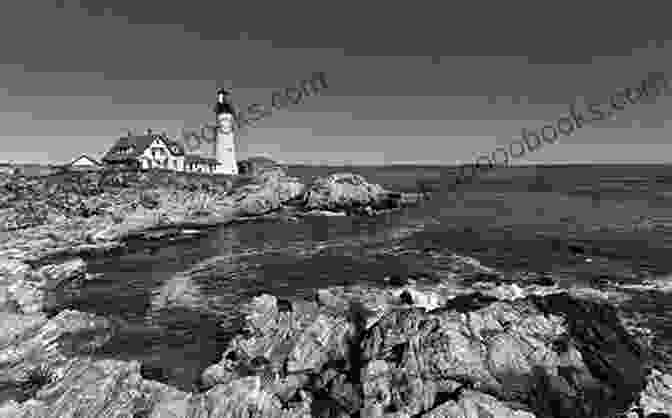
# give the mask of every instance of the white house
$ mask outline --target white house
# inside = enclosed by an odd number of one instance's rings
[[[154,134],[149,129],[145,135],[129,135],[118,140],[103,158],[103,162],[110,165],[128,165],[146,169],[153,168],[162,168],[180,171],[184,171],[184,150],[180,144],[170,140],[165,134]]]
[[[140,163],[141,168],[149,169],[150,168],[158,168],[171,169],[177,171],[184,171],[185,156],[182,148],[177,144],[171,141],[166,137],[162,135],[152,136],[152,141],[142,152],[137,158]]]

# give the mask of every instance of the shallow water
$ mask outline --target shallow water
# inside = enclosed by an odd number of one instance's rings
[[[218,360],[227,340],[239,327],[239,305],[260,291],[283,295],[309,296],[315,288],[359,282],[382,283],[388,275],[421,275],[450,278],[450,252],[474,257],[485,265],[507,272],[528,271],[552,274],[565,286],[581,289],[590,297],[609,300],[622,306],[625,320],[652,329],[659,347],[672,347],[672,257],[667,257],[672,237],[672,185],[666,181],[672,170],[666,167],[557,167],[507,172],[484,183],[471,185],[459,190],[443,190],[421,206],[373,218],[360,219],[340,217],[311,218],[295,223],[270,222],[221,227],[193,240],[170,244],[150,252],[144,251],[92,261],[90,272],[102,274],[75,293],[58,295],[61,305],[114,317],[122,323],[120,335],[105,347],[102,356],[141,360],[151,376],[189,390],[203,369]],[[364,169],[359,170],[366,178],[394,189],[409,189],[420,176],[446,180],[452,169],[410,168]],[[439,255],[428,255],[426,248],[440,249]],[[289,174],[306,175],[306,169],[299,168]]]

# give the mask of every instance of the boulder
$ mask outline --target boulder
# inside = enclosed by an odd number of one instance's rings
[[[61,263],[47,264],[34,271],[29,265],[16,260],[8,259],[0,260],[0,311],[30,313],[38,313],[47,308],[47,297],[49,292],[64,286],[75,286],[81,283],[86,277],[86,265],[82,258],[74,258]]]
[[[26,315],[10,313],[2,313],[0,316],[0,347],[4,349],[5,348],[20,341],[25,340],[30,333],[35,331],[42,327],[47,322],[47,318],[43,314],[31,315]]]
[[[254,183],[235,188],[227,196],[225,202],[236,209],[237,216],[256,216],[263,215],[278,210],[286,203],[302,199],[305,187],[298,179],[287,177],[279,173],[270,173],[266,172],[255,179]]]
[[[103,318],[90,314],[69,310],[65,310],[47,321],[42,315],[35,315],[1,314],[1,322],[3,326],[0,341],[4,342],[0,348],[0,379],[7,384],[20,385],[28,379],[33,371],[39,368],[54,370],[71,356],[81,354],[89,354],[106,343],[112,337],[115,328],[111,322]]]
[[[370,206],[379,206],[380,201],[387,196],[386,191],[381,185],[368,183],[361,175],[346,173],[338,173],[322,178],[317,178],[310,186],[306,194],[305,208],[308,210],[318,209],[319,210],[348,210]]]
[[[86,264],[82,258],[77,257],[60,263],[46,265],[37,270],[36,274],[40,277],[43,282],[43,288],[46,290],[53,290],[68,284],[80,282],[85,279],[87,270]]]
[[[355,327],[348,319],[319,309],[318,303],[302,300],[281,300],[269,295],[262,295],[255,298],[242,309],[245,317],[244,334],[234,337],[219,363],[206,369],[201,378],[205,389],[213,384],[230,384],[251,375],[259,378],[265,391],[286,403],[301,396],[302,391],[321,393],[319,405],[328,400],[328,410],[339,414],[352,407],[352,402],[359,402],[358,389],[345,377],[350,375],[354,344],[351,340],[355,333]]]
[[[339,318],[320,314],[301,334],[296,341],[287,359],[287,373],[305,372],[314,371],[318,372],[330,361],[345,360],[349,358],[350,341],[353,337],[354,327],[344,318]]]
[[[282,408],[279,400],[273,397],[272,394],[263,389],[260,377],[256,376],[245,377],[223,385],[219,385],[209,391],[205,394],[204,399],[211,408],[209,408],[211,415],[216,416],[228,417],[243,416],[244,413],[251,412],[250,416],[256,417],[271,416],[273,410],[278,411]]]
[[[37,312],[41,310],[42,295],[38,293],[37,286],[32,286],[28,280],[29,276],[33,273],[29,265],[13,259],[5,258],[0,260],[0,311],[19,312],[23,308],[31,312]]]
[[[36,418],[69,417],[93,418],[98,417],[148,417],[156,408],[158,417],[186,416],[187,409],[180,410],[176,408],[179,400],[188,399],[189,395],[180,392],[168,386],[145,380],[140,375],[140,363],[106,360],[93,361],[88,359],[73,358],[67,361],[57,370],[38,388],[33,398],[21,403],[11,401],[0,409],[0,417],[4,408],[16,414],[7,416],[28,416]],[[175,413],[180,415],[161,415],[157,405],[170,405]]]
[[[536,418],[534,414],[528,411],[512,409],[495,398],[486,394],[469,390],[465,390],[461,393],[458,401],[449,401],[442,404],[434,409],[430,412],[422,415],[422,418],[464,418],[477,417]]]
[[[644,417],[648,417],[652,414],[667,414],[668,417],[672,417],[672,375],[663,373],[656,369],[652,369],[647,377],[647,383],[645,388],[640,394],[640,398],[632,405],[631,410],[638,410],[642,412]]]
[[[378,321],[364,337],[361,345],[364,364],[361,377],[364,388],[364,410],[398,411],[412,416],[430,411],[437,399],[455,395],[456,382],[473,390],[494,396],[500,401],[522,404],[539,416],[568,417],[611,417],[623,411],[644,387],[643,354],[619,322],[614,309],[592,302],[575,300],[566,294],[554,294],[542,297],[531,296],[521,300],[480,302],[463,313],[447,307],[428,312],[418,308],[391,311]],[[447,416],[471,416],[459,411],[467,406],[452,403],[444,407],[451,411]]]

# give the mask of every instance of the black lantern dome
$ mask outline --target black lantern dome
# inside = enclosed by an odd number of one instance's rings
[[[234,107],[230,99],[231,91],[223,88],[217,89],[217,102],[214,110],[217,115],[224,113],[230,114],[235,116],[235,112]]]

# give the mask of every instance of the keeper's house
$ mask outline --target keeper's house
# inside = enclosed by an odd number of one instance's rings
[[[214,173],[218,162],[216,158],[195,154],[186,155],[182,144],[169,138],[164,134],[155,134],[148,129],[145,135],[134,135],[130,133],[126,136],[119,139],[102,159],[105,164],[147,169],[160,168],[179,171]]]

